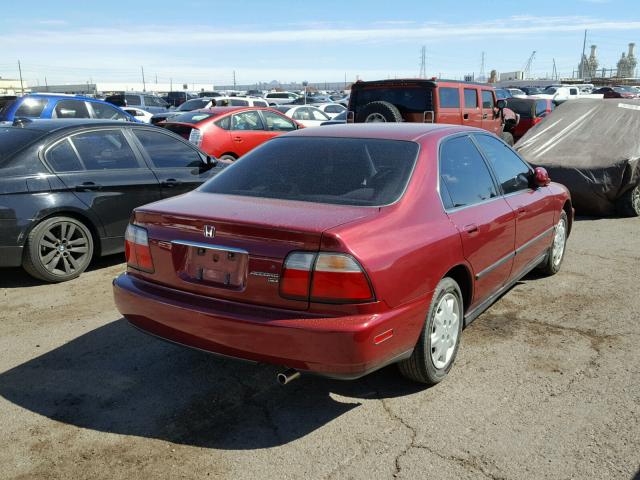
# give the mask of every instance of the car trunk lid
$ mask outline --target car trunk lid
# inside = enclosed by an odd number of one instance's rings
[[[377,213],[379,209],[358,207],[193,192],[187,195],[176,197],[137,209],[135,215],[135,223],[147,228],[155,271],[151,273],[139,272],[140,276],[172,288],[197,294],[246,303],[295,309],[307,309],[308,302],[281,298],[279,291],[279,280],[285,258],[291,251],[318,251],[323,231]]]

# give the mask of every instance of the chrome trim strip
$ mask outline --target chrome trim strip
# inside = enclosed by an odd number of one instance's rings
[[[231,252],[240,254],[244,254],[248,255],[250,253],[243,249],[218,245],[214,245],[205,243],[177,240],[172,240],[171,244],[200,248],[218,251]]]
[[[498,267],[507,261],[513,258],[524,250],[545,237],[550,233],[555,230],[555,226],[553,226],[548,229],[542,233],[527,242],[518,248],[513,252],[500,259],[496,262],[475,275],[475,279],[478,280]]]
[[[553,226],[548,229],[540,234],[519,247],[514,251],[516,255],[532,245],[545,237],[555,230],[556,226]]]

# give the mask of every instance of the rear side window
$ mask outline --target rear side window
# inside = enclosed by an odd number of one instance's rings
[[[231,128],[231,116],[227,116],[215,122],[215,125],[225,130],[230,130]]]
[[[440,108],[460,108],[460,96],[458,88],[442,87],[438,88],[439,100],[439,104]]]
[[[529,189],[529,177],[531,173],[530,167],[522,161],[518,155],[500,140],[486,135],[476,135],[475,137],[482,151],[492,166],[501,185],[504,194],[513,193],[519,191]]]
[[[493,93],[490,91],[483,90],[482,93],[482,105],[483,109],[493,109],[494,107],[494,100]]]
[[[400,198],[408,182],[420,148],[417,143],[404,141],[371,139],[307,137],[275,138],[251,151],[230,168],[225,170],[202,186],[201,191],[213,193],[346,205],[378,206],[390,204]]]
[[[46,156],[47,162],[55,172],[62,172],[79,171],[84,169],[79,159],[68,140],[69,139],[65,139],[47,151]]]
[[[232,130],[264,130],[264,126],[259,114],[258,111],[247,111],[236,114],[232,116]]]
[[[543,100],[540,100],[536,102],[536,117],[542,117],[546,115],[547,111],[547,102]]]
[[[134,153],[122,132],[118,130],[103,130],[76,134],[71,137],[72,141],[78,152],[86,169],[91,170],[130,169],[140,167]]]
[[[54,117],[62,119],[65,118],[90,118],[89,112],[84,101],[76,100],[62,100],[57,103],[55,107],[54,113]]]
[[[477,94],[475,89],[464,89],[464,100],[465,108],[478,108],[478,103]]]
[[[232,106],[249,106],[249,102],[245,100],[235,99],[230,99],[229,104]]]
[[[445,208],[454,208],[473,205],[497,196],[497,191],[489,170],[480,153],[469,137],[463,136],[447,140],[442,146],[440,152],[440,191]]]
[[[253,101],[253,105],[259,107],[268,107],[268,103],[264,101]]]
[[[134,133],[146,151],[153,165],[157,168],[196,168],[202,165],[202,160],[199,154],[195,150],[178,139],[162,133],[149,131],[138,131],[134,130]]]
[[[340,113],[345,110],[347,109],[341,105],[337,104],[335,105],[329,105],[325,108],[325,112],[330,113]]]
[[[13,116],[18,117],[39,118],[47,105],[48,99],[25,97]]]

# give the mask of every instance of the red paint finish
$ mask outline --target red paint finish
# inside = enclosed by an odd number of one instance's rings
[[[472,134],[479,130],[457,126],[410,124],[360,124],[301,130],[287,135],[310,137],[385,138],[418,142],[421,150],[405,193],[395,204],[382,207],[355,207],[202,193],[198,191],[135,209],[135,223],[147,229],[155,271],[151,273],[130,269],[113,282],[117,309],[133,324],[145,331],[179,343],[224,355],[300,369],[343,378],[355,378],[391,362],[412,351],[418,339],[437,283],[453,268],[465,270],[468,278],[465,312],[477,307],[518,274],[519,246],[532,258],[552,245],[552,234],[536,240],[532,249],[526,243],[551,228],[570,199],[567,190],[556,183],[446,212],[438,190],[438,155],[440,143],[455,134]],[[357,275],[357,264],[363,271],[353,290],[365,295],[362,279],[366,277],[373,299],[330,303],[312,298],[313,268],[303,255],[291,264],[291,274],[308,282],[309,290],[291,288],[283,278],[285,261],[293,252],[309,252],[315,260],[325,251],[341,258],[324,263],[322,274]],[[188,254],[193,254],[196,244],[213,245],[235,251],[246,264],[237,268],[227,286],[195,271],[187,278],[179,274]],[[205,271],[216,270],[215,251],[205,249],[198,264]],[[205,225],[215,226],[215,238],[205,238]],[[330,279],[327,284],[335,295],[336,286]],[[355,286],[346,279],[343,287]],[[517,212],[521,204],[526,212]]]

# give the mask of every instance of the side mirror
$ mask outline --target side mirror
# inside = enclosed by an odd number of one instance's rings
[[[497,108],[501,110],[507,107],[507,100],[503,99],[499,99],[496,104]]]
[[[546,169],[542,167],[536,167],[534,170],[533,181],[534,179],[534,184],[538,187],[548,186],[551,182],[549,175]]]

